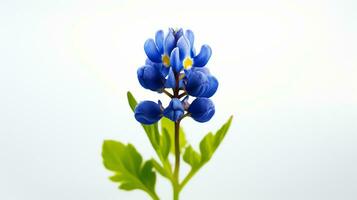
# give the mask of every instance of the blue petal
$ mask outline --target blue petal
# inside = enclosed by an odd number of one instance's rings
[[[181,28],[173,32],[176,34],[174,34],[175,36],[176,41],[178,41],[178,40],[183,34],[183,29]]]
[[[219,84],[217,79],[213,76],[208,76],[209,85],[208,88],[202,96],[202,97],[206,97],[209,98],[214,95],[217,90]]]
[[[144,102],[140,102],[136,107],[134,111],[136,120],[141,123],[144,124],[152,124],[156,122],[161,119],[162,115],[162,111],[160,105],[154,102],[150,101],[142,101]]]
[[[139,82],[144,88],[149,89],[153,91],[159,91],[164,87],[165,79],[161,74],[159,70],[157,70],[154,66],[148,65],[144,65],[137,70],[137,75]]]
[[[155,38],[155,42],[157,47],[160,54],[163,54],[164,52],[164,32],[161,30],[160,30],[156,32]]]
[[[186,36],[190,43],[191,48],[193,48],[194,44],[194,33],[190,30],[186,30],[185,36]]]
[[[176,82],[174,73],[171,67],[168,74],[168,77],[165,83],[165,88],[175,88],[176,86]]]
[[[190,45],[188,39],[184,36],[183,36],[178,40],[177,44],[177,48],[178,47],[180,51],[179,50],[180,56],[180,60],[182,60],[188,56],[190,55]]]
[[[177,121],[183,116],[184,112],[184,108],[180,100],[176,98],[173,98],[170,102],[169,106],[165,109],[163,113],[165,117],[169,118],[171,120],[176,122]]]
[[[170,30],[165,39],[164,44],[164,52],[166,55],[170,55],[172,50],[175,48],[176,43],[173,31],[171,30]]]
[[[172,67],[175,72],[180,72],[182,69],[183,68],[182,63],[180,59],[180,55],[178,47],[175,47],[170,56],[170,62]]]
[[[145,41],[144,48],[145,52],[150,60],[154,62],[159,63],[161,62],[161,55],[158,50],[156,45],[153,39],[149,39]]]
[[[215,112],[215,108],[213,103],[210,99],[206,98],[196,98],[191,104],[189,108],[188,107],[188,112],[190,113],[192,118],[196,121],[201,122],[206,122],[210,120],[214,114]]]
[[[196,67],[202,67],[206,65],[210,58],[212,53],[211,48],[207,45],[203,45],[201,48],[201,49],[200,53],[196,56],[195,56],[193,60],[194,60],[194,64],[192,64]]]
[[[205,74],[199,71],[191,71],[189,75],[187,77],[187,81],[185,87],[186,90],[189,95],[197,97],[202,97],[200,96],[204,95],[209,88],[209,83],[208,76]]]
[[[149,65],[153,66],[158,70],[160,71],[163,77],[166,77],[169,71],[169,68],[164,66],[162,63],[155,63],[150,60],[151,59],[146,59],[145,64],[145,65]]]

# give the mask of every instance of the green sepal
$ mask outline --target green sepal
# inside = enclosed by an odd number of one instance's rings
[[[153,170],[153,164],[151,159],[143,163],[142,156],[138,152],[133,145],[129,144],[125,145],[121,142],[110,140],[105,140],[103,143],[102,152],[103,164],[108,170],[112,171],[116,174],[109,179],[113,181],[119,183],[119,188],[127,191],[138,189],[142,190],[146,192],[154,199],[158,199],[156,192],[155,193],[156,174]]]

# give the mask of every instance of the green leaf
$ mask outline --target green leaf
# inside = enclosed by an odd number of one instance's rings
[[[171,143],[172,144],[176,143],[175,142],[175,130],[174,132],[175,127],[175,123],[169,119],[165,117],[164,117],[160,120],[161,126],[161,132],[167,131],[170,137]],[[184,131],[182,127],[181,126],[179,130],[180,144],[180,150],[182,150],[185,146],[187,142],[186,140]],[[174,145],[171,145],[171,147],[170,152],[174,154],[175,154],[175,149]]]
[[[119,188],[125,190],[131,190],[138,189],[142,190],[146,192],[154,199],[158,199],[155,191],[156,175],[153,169],[153,164],[151,160],[147,161],[144,163],[141,155],[137,151],[133,145],[129,144],[125,145],[120,142],[111,140],[105,140],[103,144],[102,153],[103,162],[105,167],[109,170],[113,171],[116,174],[109,179],[120,184]]]
[[[157,123],[151,125],[147,125],[141,124],[149,139],[154,149],[157,150],[159,149],[160,139],[158,127]],[[130,91],[127,92],[127,97],[129,105],[132,111],[134,112],[137,102],[136,100]]]
[[[170,152],[171,147],[171,143],[170,136],[167,130],[167,129],[164,128],[162,132],[161,138],[160,142],[161,152],[162,155],[165,160],[167,159]]]
[[[231,124],[233,116],[231,116],[227,122],[217,131],[215,135],[214,136],[211,132],[206,135],[202,140],[200,143],[201,163],[203,164],[209,161],[213,154],[220,144],[224,138]]]
[[[200,166],[200,162],[201,158],[200,154],[193,149],[192,146],[188,146],[185,150],[183,157],[183,160],[190,165],[193,170],[198,169]]]
[[[196,171],[209,161],[216,150],[224,138],[231,124],[233,116],[231,116],[227,122],[214,134],[210,132],[202,139],[199,146],[200,148],[200,152],[195,151],[192,147],[193,146],[188,146],[185,150],[183,157],[183,159],[186,163],[190,165],[193,171]]]
[[[127,97],[129,104],[130,107],[133,112],[134,112],[135,108],[137,104],[137,101],[136,100],[130,91],[127,92]]]
[[[158,173],[164,177],[165,177],[169,178],[169,174],[168,176],[167,172],[156,160],[152,159],[152,163],[154,168]]]

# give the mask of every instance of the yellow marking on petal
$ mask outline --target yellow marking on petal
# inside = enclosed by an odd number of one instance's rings
[[[190,69],[191,68],[193,64],[193,60],[191,58],[187,57],[186,57],[183,62],[183,67],[186,69]]]
[[[170,60],[169,56],[165,54],[165,55],[162,56],[162,61],[165,67],[169,67],[170,65]]]

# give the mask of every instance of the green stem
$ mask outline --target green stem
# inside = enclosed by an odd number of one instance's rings
[[[160,199],[156,193],[152,193],[150,192],[149,194],[153,200],[160,200]]]
[[[191,178],[195,175],[198,170],[199,169],[194,170],[192,169],[187,175],[179,186],[179,190],[181,191]]]
[[[173,183],[174,196],[174,200],[178,200],[179,198],[179,194],[180,190],[179,185],[179,179],[180,161],[180,157],[179,140],[179,133],[180,121],[176,122],[175,123],[175,165],[173,177],[174,178]]]
[[[180,121],[179,119],[176,123],[175,121],[175,142],[174,140],[175,146],[175,166],[174,170],[172,183],[173,187],[173,199],[175,200],[179,200],[180,185],[179,180],[180,160],[180,142],[179,133],[180,125]],[[177,72],[175,75],[176,82],[176,86],[173,92],[174,93],[173,96],[174,98],[178,98],[179,94],[179,75]]]

